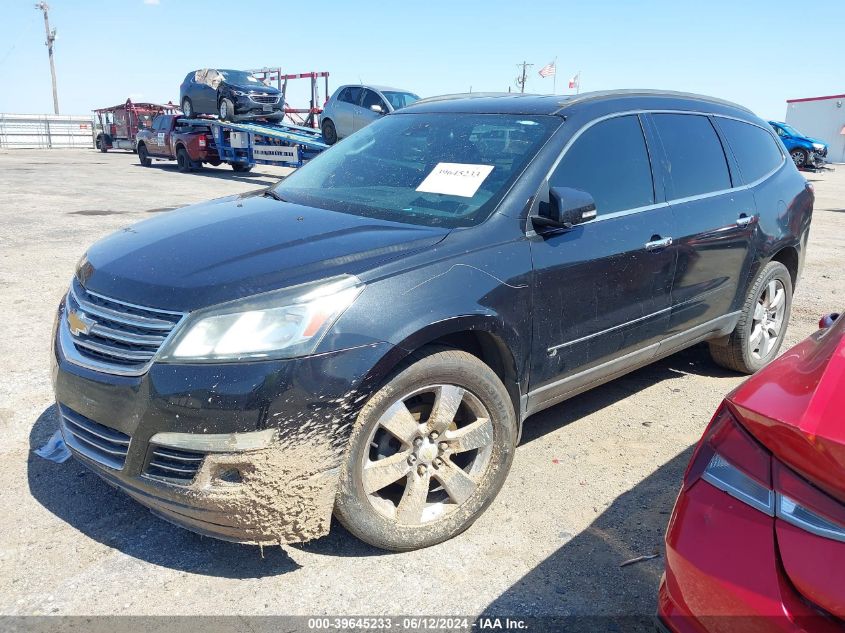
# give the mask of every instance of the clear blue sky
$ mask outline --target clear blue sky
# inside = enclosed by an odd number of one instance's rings
[[[203,67],[250,68],[281,65],[287,72],[330,70],[330,88],[360,80],[408,88],[424,96],[455,92],[508,90],[518,72],[517,62],[533,63],[526,91],[551,93],[552,79],[541,79],[536,71],[557,57],[557,93],[567,93],[567,78],[581,70],[582,91],[632,87],[682,90],[718,96],[744,104],[765,118],[784,118],[786,98],[845,93],[845,1],[791,2],[776,0],[687,1],[683,0],[504,1],[494,0],[357,0],[308,2],[185,0],[51,0],[51,22],[58,32],[56,59],[61,113],[78,114],[126,100],[178,101],[178,86],[188,71]],[[31,0],[2,0],[0,31],[0,112],[40,113],[52,111],[49,72],[42,15]],[[305,105],[307,89],[291,92],[293,105]]]

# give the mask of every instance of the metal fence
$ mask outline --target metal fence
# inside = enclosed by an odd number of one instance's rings
[[[46,115],[6,114],[0,113],[0,149],[17,148],[90,148],[94,146],[93,133],[94,121],[92,115]]]

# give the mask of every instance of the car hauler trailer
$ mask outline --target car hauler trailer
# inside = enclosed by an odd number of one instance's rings
[[[304,73],[284,74],[281,68],[272,68],[266,67],[248,71],[269,86],[274,81],[277,88],[281,91],[284,110],[286,116],[293,123],[312,128],[319,128],[318,118],[326,102],[330,96],[328,79],[330,72],[322,71]],[[307,109],[290,107],[287,98],[288,81],[298,79],[310,79],[310,103]],[[324,80],[324,93],[321,104],[318,82],[319,78]]]
[[[248,171],[256,164],[262,164],[293,167],[299,167],[328,147],[319,131],[311,128],[290,124],[281,124],[258,122],[248,122],[236,123],[211,119],[179,119],[180,125],[201,127],[210,129],[213,144],[221,161],[230,164],[235,171],[242,172]]]

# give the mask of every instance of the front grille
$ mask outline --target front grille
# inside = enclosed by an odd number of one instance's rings
[[[143,373],[165,340],[184,315],[180,313],[138,306],[100,295],[86,290],[74,279],[67,297],[66,319],[71,333],[73,344],[80,355],[95,362],[98,368],[104,363],[107,371],[110,366],[120,373]],[[81,323],[83,327],[73,327]]]
[[[150,454],[145,471],[145,475],[152,478],[178,483],[188,483],[194,478],[200,467],[205,456],[204,453],[189,451],[167,447],[151,445],[149,450]]]
[[[75,412],[63,405],[59,405],[63,434],[66,444],[77,452],[99,463],[116,470],[121,470],[124,466],[130,443],[131,436],[93,421]]]
[[[250,95],[250,99],[257,103],[268,104],[276,104],[279,100],[279,96],[271,95]]]

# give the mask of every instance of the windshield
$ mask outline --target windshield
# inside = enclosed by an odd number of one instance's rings
[[[226,70],[221,70],[220,73],[226,82],[231,84],[244,86],[257,85],[265,86],[265,84],[260,80],[250,73],[244,71]]]
[[[790,136],[804,137],[804,135],[796,130],[792,127],[786,124],[781,124],[780,127]]]
[[[440,114],[393,114],[380,119],[321,154],[277,185],[273,190],[286,201],[347,213],[431,226],[457,227],[474,225],[487,218],[515,180],[562,121],[560,117],[489,114]]]
[[[418,95],[408,92],[382,91],[382,93],[394,110],[397,110],[412,104],[420,99]]]

